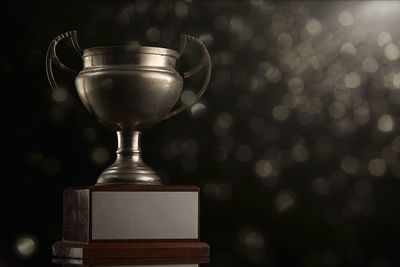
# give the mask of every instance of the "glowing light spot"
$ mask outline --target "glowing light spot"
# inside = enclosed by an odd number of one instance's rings
[[[269,14],[273,12],[274,10],[274,5],[272,1],[263,1],[263,4],[261,6],[261,12],[264,14]]]
[[[296,14],[301,14],[305,12],[306,11],[306,7],[304,2],[296,1],[291,1],[289,7],[291,12],[295,14],[298,13]]]
[[[394,125],[394,121],[391,115],[387,114],[385,114],[381,116],[378,121],[378,129],[383,132],[391,132],[393,129]]]
[[[358,73],[356,72],[352,72],[350,73],[349,73],[345,76],[344,81],[345,85],[349,88],[357,88],[361,83],[361,79]]]
[[[398,47],[392,43],[390,43],[385,47],[384,52],[384,54],[387,59],[392,60],[397,60],[399,58],[400,54]]]
[[[393,86],[396,88],[400,89],[400,73],[396,73],[398,74],[393,75]]]
[[[37,244],[33,237],[28,236],[24,236],[22,237],[21,237],[16,240],[15,247],[17,252],[20,256],[25,258],[33,255],[37,249]]]
[[[255,166],[255,171],[258,176],[263,177],[268,177],[272,172],[272,166],[270,162],[266,160],[261,160],[257,162]]]
[[[63,88],[58,88],[52,91],[52,97],[54,101],[59,102],[63,102],[67,99],[68,95],[67,91]]]
[[[130,51],[136,51],[137,47],[141,46],[140,45],[140,43],[138,41],[132,40],[133,41],[129,41],[127,45],[128,46],[127,50]]]
[[[135,7],[138,12],[143,13],[147,11],[149,6],[149,2],[145,0],[140,0],[135,2]]]
[[[278,105],[273,108],[272,114],[275,120],[282,121],[286,120],[288,118],[289,114],[289,110],[286,106],[282,105]]]
[[[291,91],[293,93],[297,93],[297,94],[303,91],[304,87],[304,83],[301,77],[294,77],[288,81],[288,85],[289,91]]]
[[[319,34],[322,30],[322,26],[320,22],[316,19],[315,18],[311,18],[307,20],[305,28],[309,34],[314,36]]]
[[[130,22],[130,20],[129,13],[124,10],[123,10],[117,15],[116,19],[118,23],[122,26],[125,26],[129,24]]]
[[[100,164],[104,164],[109,158],[109,152],[103,147],[97,147],[99,148],[95,148],[92,153],[92,159],[95,163]]]
[[[146,35],[148,40],[154,42],[159,41],[160,39],[160,32],[158,28],[150,28],[149,30],[148,28]]]
[[[245,226],[239,230],[238,235],[239,241],[244,250],[245,249],[248,260],[254,263],[259,263],[263,261],[265,257],[264,243],[264,239],[262,235],[258,232],[249,227]]]
[[[290,93],[286,94],[285,94],[283,98],[283,103],[286,107],[291,108],[295,108],[297,105],[298,104],[296,100],[297,100],[298,96],[294,94]]]
[[[203,103],[198,103],[194,104],[191,108],[190,111],[193,116],[198,116],[202,114],[206,111],[207,108],[206,107]]]
[[[262,5],[264,1],[262,0],[250,0],[250,3],[254,6],[258,7]]]
[[[374,176],[380,177],[378,176],[383,176],[386,170],[386,165],[384,160],[379,158],[375,158],[369,162],[368,167],[369,172]]]
[[[211,46],[213,42],[214,39],[212,35],[207,33],[206,33],[204,34],[203,34],[199,36],[199,40],[203,42],[206,46]]]
[[[264,75],[267,80],[272,83],[277,83],[281,78],[281,73],[279,69],[275,67],[272,66],[266,70]]]
[[[249,26],[244,26],[242,30],[239,31],[239,38],[245,41],[247,41],[251,40],[253,36],[253,32],[252,28],[248,27]]]
[[[310,56],[314,53],[314,49],[310,42],[303,41],[305,42],[302,42],[298,45],[297,50],[301,56],[306,57]]]
[[[354,45],[351,43],[347,42],[343,44],[342,45],[340,49],[341,53],[348,55],[354,56],[356,53],[356,51]]]
[[[378,69],[378,63],[375,59],[375,58],[372,57],[368,57],[364,59],[362,64],[363,70],[369,73],[372,73],[377,71]]]
[[[245,245],[248,246],[252,247],[263,248],[264,244],[264,240],[263,236],[260,233],[252,231],[245,235],[244,242]]]
[[[230,51],[223,51],[217,54],[217,58],[219,62],[219,64],[224,65],[232,65],[235,60],[235,54]]]
[[[317,98],[311,98],[307,103],[306,109],[309,113],[313,114],[317,114],[321,112],[323,105],[321,101]]]
[[[353,174],[353,175],[357,173],[359,169],[360,165],[360,161],[359,160],[355,158],[350,156],[347,156],[343,158],[341,162],[341,167],[344,172],[348,174]]]
[[[314,192],[318,195],[323,196],[328,195],[330,191],[329,184],[328,180],[326,178],[322,177],[317,177],[312,183],[312,188]]]
[[[392,146],[393,148],[396,152],[400,152],[400,136],[398,136],[394,138],[392,142]]]
[[[224,129],[229,129],[231,126],[233,122],[233,118],[231,114],[225,112],[218,114],[216,122],[218,127]]]
[[[339,14],[338,19],[338,21],[340,25],[345,26],[350,26],[354,21],[354,19],[352,15],[349,11],[345,10],[344,10]]]
[[[281,33],[278,37],[277,41],[280,46],[285,47],[286,47],[286,48],[291,46],[293,41],[293,38],[287,33]]]
[[[292,207],[295,203],[295,195],[293,192],[289,191],[284,191],[280,193],[279,194],[275,201],[276,208],[281,212],[285,211]]]
[[[339,119],[343,118],[346,113],[346,111],[345,107],[343,103],[338,101],[336,101],[329,105],[328,109],[328,113],[331,117],[335,119]]]
[[[184,17],[188,15],[189,9],[188,5],[183,2],[180,1],[176,3],[175,8],[175,14],[179,17]]]
[[[388,44],[392,41],[392,38],[390,34],[386,32],[382,32],[378,35],[377,40],[378,45],[382,47],[387,45]]]
[[[291,154],[292,158],[296,161],[301,163],[307,161],[309,157],[309,151],[307,147],[303,145],[297,145],[292,149]]]
[[[266,85],[266,84],[265,80],[259,77],[255,76],[254,75],[251,79],[250,83],[250,87],[249,88],[252,92],[256,94],[260,94],[265,91]]]
[[[190,106],[196,102],[197,98],[196,93],[190,90],[184,90],[181,95],[181,99],[182,103],[188,106]]]
[[[369,107],[365,106],[361,106],[356,108],[355,107],[354,114],[354,120],[359,124],[364,124],[368,123],[370,118],[369,112]]]
[[[233,16],[230,21],[230,27],[232,31],[239,31],[243,29],[244,25],[244,21],[242,17],[240,16]]]

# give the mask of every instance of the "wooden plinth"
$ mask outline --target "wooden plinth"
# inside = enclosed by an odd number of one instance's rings
[[[72,258],[81,259],[83,264],[96,265],[107,265],[115,263],[144,264],[196,264],[209,262],[209,247],[206,243],[200,242],[185,242],[181,241],[171,242],[139,242],[119,243],[115,242],[99,243],[86,243],[59,241],[53,244],[53,256],[63,258]]]
[[[197,264],[209,262],[210,247],[205,243],[200,241],[198,215],[198,199],[199,188],[192,186],[92,186],[81,188],[69,188],[64,191],[63,230],[63,240],[53,243],[53,254],[56,262],[61,263],[65,260],[75,260],[85,265],[99,265],[103,266],[116,264],[120,265],[151,264]],[[94,235],[95,223],[110,220],[103,216],[105,219],[94,221],[97,217],[92,215],[98,206],[94,206],[95,202],[92,198],[104,195],[97,192],[110,192],[118,196],[127,192],[150,192],[169,192],[169,200],[183,192],[194,192],[194,198],[196,205],[189,206],[193,218],[197,218],[190,225],[189,235],[182,237],[154,238],[131,238],[127,235],[122,235],[123,239],[111,238],[104,240]],[[181,216],[172,217],[174,205],[171,213],[167,213],[165,217],[156,216],[158,220],[166,223],[154,230],[163,229],[167,222],[176,223],[182,223]],[[116,224],[104,229],[114,232],[120,224]],[[149,207],[149,212],[159,215],[164,213],[153,212],[158,206]],[[123,220],[130,217],[123,212],[119,219]],[[130,207],[129,203],[124,202],[123,208]],[[107,215],[110,209],[105,209],[103,214]],[[143,216],[137,216],[138,220],[142,220]],[[184,215],[188,214],[185,209]],[[109,223],[115,222],[112,219]],[[114,208],[118,209],[119,205]],[[131,227],[130,223],[126,224]]]

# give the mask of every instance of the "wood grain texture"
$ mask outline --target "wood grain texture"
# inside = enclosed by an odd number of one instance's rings
[[[88,242],[90,237],[89,238],[90,224],[89,220],[90,204],[90,194],[89,189],[81,188],[66,188],[63,192],[63,240],[67,241]]]
[[[78,258],[79,252],[76,251],[80,249],[83,261],[99,262],[126,261],[137,264],[158,264],[162,263],[175,264],[192,264],[205,263],[209,262],[209,246],[203,242],[172,242],[120,243],[87,243],[67,242],[59,241],[54,244],[53,249],[53,254],[55,257],[70,258]]]

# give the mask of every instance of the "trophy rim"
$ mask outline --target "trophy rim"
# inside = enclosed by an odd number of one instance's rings
[[[83,56],[81,57],[86,57],[96,55],[101,55],[121,53],[127,52],[129,53],[152,54],[158,55],[169,56],[176,58],[178,57],[178,53],[174,50],[172,49],[159,47],[143,46],[97,46],[99,47],[94,47],[88,48],[83,50]]]

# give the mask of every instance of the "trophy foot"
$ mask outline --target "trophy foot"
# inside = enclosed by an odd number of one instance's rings
[[[117,131],[118,141],[117,158],[114,163],[104,170],[97,180],[96,185],[124,184],[141,185],[162,185],[161,180],[154,170],[147,166],[141,159],[141,152],[139,144],[140,135],[140,131],[128,132]]]
[[[162,185],[161,180],[159,176],[150,168],[143,163],[139,166],[124,166],[120,163],[116,161],[116,162],[103,171],[103,172],[99,177],[97,181],[96,185],[124,184],[150,185]]]

